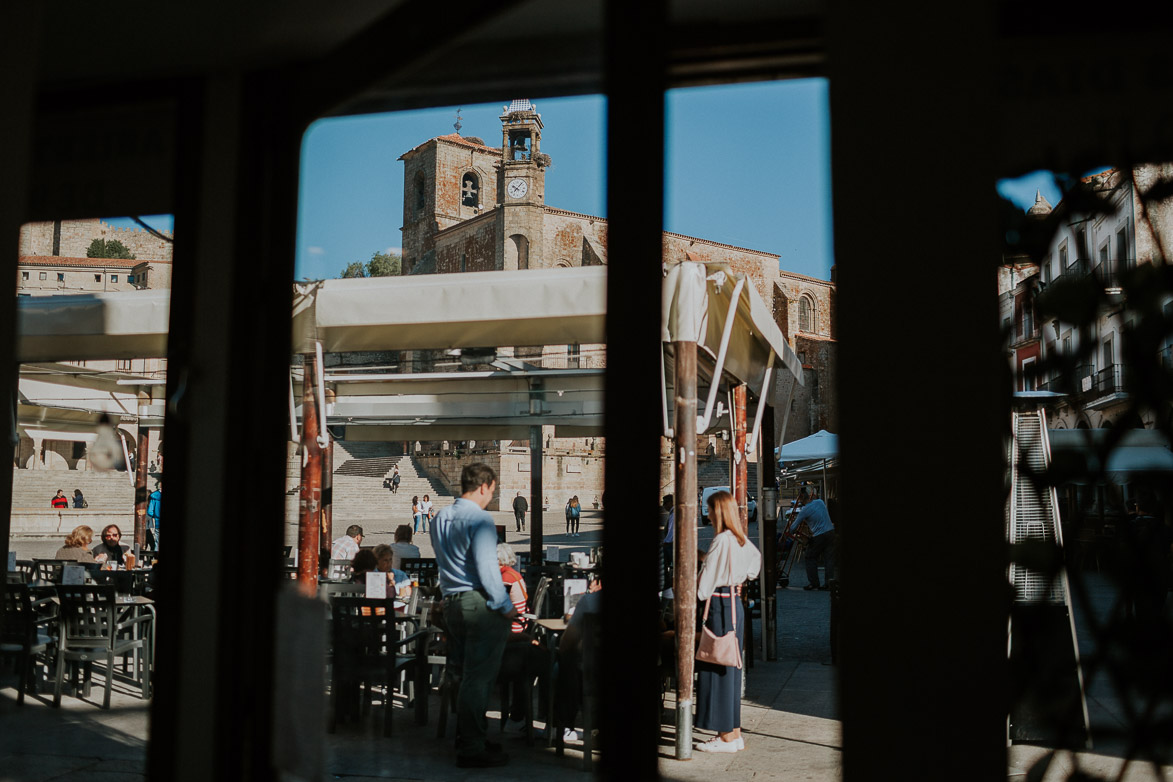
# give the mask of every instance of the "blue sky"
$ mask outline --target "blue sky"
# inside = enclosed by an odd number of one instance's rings
[[[783,269],[827,279],[832,261],[829,125],[826,81],[814,79],[676,90],[667,93],[665,230],[779,254]],[[456,106],[437,109],[321,120],[310,127],[303,142],[297,247],[296,274],[298,279],[336,277],[349,262],[368,260],[374,251],[397,250],[401,244],[403,165],[398,156],[430,138],[453,132]],[[559,208],[605,217],[605,99],[600,96],[534,100],[544,122],[542,149],[554,161],[546,176],[546,204]],[[479,136],[492,146],[500,144],[500,115],[507,98],[488,104],[461,107],[463,136]],[[634,156],[641,153],[640,132],[635,127],[626,140]],[[170,228],[169,217],[147,221],[159,228]]]

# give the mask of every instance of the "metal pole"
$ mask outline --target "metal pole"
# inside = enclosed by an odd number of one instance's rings
[[[148,499],[147,481],[148,477],[148,461],[147,456],[149,431],[145,427],[139,426],[137,457],[135,473],[135,492],[134,545],[140,550],[146,546],[146,518]]]
[[[531,426],[530,435],[530,506],[531,510],[530,527],[530,562],[535,566],[543,563],[543,475],[542,468],[544,459],[541,426]]]
[[[761,516],[760,534],[763,563],[761,575],[762,619],[762,629],[765,660],[777,661],[777,539],[778,503],[777,470],[774,451],[774,409],[771,405],[764,411],[759,455],[761,498],[759,509]]]
[[[322,450],[318,442],[319,426],[315,385],[318,381],[318,369],[314,354],[304,354],[301,443],[302,453],[301,480],[299,489],[298,570],[298,584],[308,593],[316,590],[319,567],[320,533],[319,513],[321,496],[322,462]]]
[[[326,448],[322,452],[321,495],[321,529],[320,548],[328,548],[335,538],[332,521],[332,478],[334,447],[334,441],[331,437]]]
[[[675,521],[674,544],[675,555],[674,584],[677,655],[676,729],[675,756],[678,760],[692,759],[692,704],[697,594],[697,498],[696,425],[697,401],[696,342],[677,342],[673,344],[675,359],[675,437],[674,446],[675,482]]]

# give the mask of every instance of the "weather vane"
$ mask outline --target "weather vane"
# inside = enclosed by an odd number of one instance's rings
[[[460,133],[462,126],[460,110],[462,109],[458,108],[456,114],[456,121],[453,126],[458,134]]]

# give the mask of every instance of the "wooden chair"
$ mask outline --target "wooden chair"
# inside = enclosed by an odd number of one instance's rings
[[[150,617],[142,616],[120,621],[120,609],[116,602],[115,588],[110,585],[98,586],[59,586],[57,590],[60,601],[60,629],[55,680],[54,706],[59,706],[66,662],[86,663],[87,670],[94,660],[105,660],[106,674],[103,708],[109,708],[116,657],[130,653],[135,653],[136,667],[142,667],[137,673],[143,700],[148,699],[150,691],[150,662],[143,653],[148,650],[149,639],[139,626],[150,621]]]
[[[331,690],[331,708],[328,729],[333,734],[340,715],[349,717],[357,703],[344,703],[343,699],[359,698],[369,699],[372,684],[380,681],[384,686],[384,737],[391,736],[392,691],[401,671],[410,670],[414,673],[412,690],[417,724],[425,724],[427,717],[427,695],[426,680],[427,666],[426,645],[427,631],[419,630],[416,618],[396,615],[392,600],[372,599],[353,597],[336,597],[331,600],[332,616],[333,660]]]
[[[0,636],[0,654],[15,656],[19,673],[17,705],[23,705],[25,694],[34,678],[34,666],[38,655],[48,657],[48,651],[56,642],[50,631],[56,617],[44,610],[53,605],[49,597],[37,598],[26,584],[10,584],[5,587],[3,627]]]

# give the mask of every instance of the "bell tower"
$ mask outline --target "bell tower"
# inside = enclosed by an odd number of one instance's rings
[[[543,263],[544,175],[550,160],[540,149],[543,124],[534,104],[527,99],[519,99],[504,107],[500,118],[502,125],[501,165],[498,170],[497,204],[501,209],[502,257],[497,267],[507,270],[532,268],[548,265]]]

